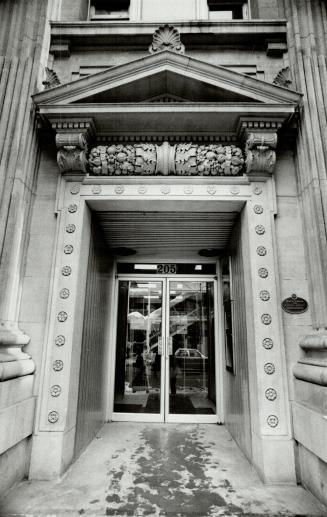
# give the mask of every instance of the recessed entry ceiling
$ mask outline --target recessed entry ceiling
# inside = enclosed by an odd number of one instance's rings
[[[238,212],[221,212],[217,213],[201,212],[135,212],[127,211],[111,212],[103,211],[94,213],[94,217],[101,229],[102,237],[107,248],[111,251],[119,247],[127,247],[137,251],[132,260],[138,260],[139,257],[150,258],[161,257],[159,258],[193,259],[204,260],[198,256],[199,250],[206,248],[216,248],[223,250],[228,244],[232,229]]]

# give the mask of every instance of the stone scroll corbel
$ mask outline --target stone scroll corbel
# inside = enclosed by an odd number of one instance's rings
[[[52,122],[52,127],[56,132],[57,160],[58,166],[61,173],[78,172],[87,173],[88,169],[88,156],[89,148],[95,132],[92,119],[87,121],[68,122],[56,121]]]
[[[277,134],[277,130],[281,127],[281,123],[277,121],[242,121],[240,125],[240,134],[245,143],[245,158],[246,174],[251,175],[261,173],[273,174],[276,163],[276,150],[278,139]]]

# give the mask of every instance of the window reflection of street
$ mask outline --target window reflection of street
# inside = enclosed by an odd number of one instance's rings
[[[214,313],[212,283],[195,281],[180,281],[171,283],[170,298],[169,332],[172,339],[172,354],[170,358],[170,413],[211,413],[215,411],[215,394],[211,387],[209,395],[209,383],[214,385],[214,343],[212,331],[210,326],[213,321]],[[208,352],[211,356],[209,362]]]
[[[169,409],[172,413],[211,414],[215,412],[215,369],[213,327],[214,316],[213,293],[213,282],[201,281],[183,281],[170,282],[169,298],[168,347],[163,343],[162,334],[163,324],[162,320],[163,282],[158,281],[120,281],[120,298],[125,317],[118,315],[117,345],[116,366],[115,399],[114,412],[129,412],[160,413],[161,353],[169,353],[169,390],[170,394]]]

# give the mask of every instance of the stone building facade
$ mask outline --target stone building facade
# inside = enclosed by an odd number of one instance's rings
[[[301,483],[323,502],[327,503],[326,385],[327,310],[326,171],[326,3],[322,0],[250,0],[246,1],[168,0],[89,0],[4,0],[0,6],[1,31],[0,88],[0,245],[0,429],[0,491],[22,478],[49,479],[60,476],[92,439],[101,425],[109,420],[186,421],[218,422],[224,424],[266,483]],[[157,412],[129,413],[115,409],[119,360],[118,341],[123,325],[118,281],[161,282],[164,290],[170,282],[194,278],[214,283],[213,337],[215,385],[210,387],[216,410],[208,417],[201,413],[184,415],[183,408],[172,415],[168,404],[162,402]],[[169,356],[193,349],[185,346],[171,352],[170,324],[162,321],[162,336],[156,340],[156,355],[161,356],[161,396],[169,400]],[[213,275],[191,277],[190,264],[199,271],[214,267]],[[188,325],[180,322],[179,335],[188,336]],[[168,301],[160,310],[165,318],[172,304]],[[143,265],[143,276],[130,269]],[[225,287],[230,291],[227,305]]]

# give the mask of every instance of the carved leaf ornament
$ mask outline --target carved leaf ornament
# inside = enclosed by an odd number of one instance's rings
[[[202,176],[233,176],[242,174],[244,163],[242,150],[234,145],[201,145],[190,143],[183,143],[173,146],[166,142],[162,145],[145,144],[98,146],[91,150],[89,160],[91,174],[104,176],[121,175],[166,175],[189,176],[193,175]]]

